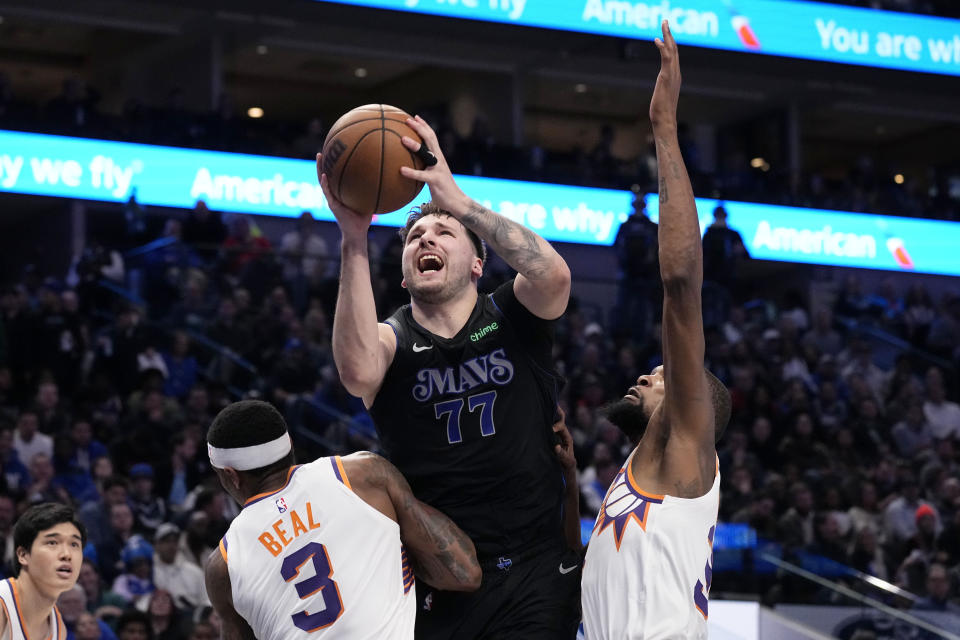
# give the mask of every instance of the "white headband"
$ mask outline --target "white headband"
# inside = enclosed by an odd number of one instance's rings
[[[211,465],[220,469],[229,467],[239,471],[261,468],[279,460],[291,450],[291,442],[287,432],[273,440],[265,443],[250,446],[233,448],[219,448],[207,443],[208,453]]]

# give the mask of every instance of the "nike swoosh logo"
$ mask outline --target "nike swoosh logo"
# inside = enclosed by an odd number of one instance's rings
[[[565,575],[576,569],[578,567],[578,563],[570,567],[565,567],[562,562],[559,568],[559,572],[564,575]]]
[[[415,342],[412,347],[412,350],[416,353],[417,353],[434,348],[433,347],[433,345],[422,346],[418,346]]]

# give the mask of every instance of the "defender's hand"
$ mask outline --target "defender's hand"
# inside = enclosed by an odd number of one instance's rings
[[[573,441],[568,429],[565,424],[565,415],[562,409],[558,407],[558,411],[560,415],[560,420],[553,425],[552,429],[559,439],[560,442],[554,446],[555,453],[563,469],[565,474],[576,473],[576,461],[574,452]]]
[[[433,202],[441,208],[456,216],[465,211],[471,202],[456,183],[448,164],[440,148],[436,134],[430,126],[419,116],[407,119],[406,123],[419,134],[427,148],[437,158],[437,164],[422,170],[418,170],[405,166],[400,169],[402,175],[407,178],[424,182],[429,186]],[[410,151],[417,152],[420,148],[420,143],[404,135],[402,142]]]
[[[661,59],[661,67],[658,75],[649,110],[650,119],[654,128],[665,126],[677,127],[677,109],[681,80],[677,45],[670,30],[668,20],[663,20],[662,25],[663,39],[658,38],[654,41],[660,53]]]

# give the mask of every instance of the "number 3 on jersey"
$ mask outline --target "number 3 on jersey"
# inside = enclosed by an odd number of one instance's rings
[[[301,568],[312,559],[315,576],[293,583],[301,600],[307,600],[319,592],[324,606],[322,610],[312,614],[304,610],[291,616],[295,626],[309,633],[330,626],[343,614],[343,606],[337,583],[331,579],[333,572],[325,546],[316,542],[311,542],[285,557],[281,567],[281,575],[288,583],[299,577]]]
[[[463,397],[458,399],[435,403],[435,416],[440,419],[446,416],[446,422],[448,442],[454,444],[462,442],[461,417],[464,401]],[[496,390],[470,396],[466,400],[468,411],[473,412],[479,407],[481,410],[480,414],[481,436],[489,436],[495,434],[495,427],[493,417],[493,410],[497,394]]]
[[[706,620],[708,617],[708,599],[712,581],[712,564],[713,556],[712,549],[716,526],[710,528],[708,536],[708,541],[711,548],[711,554],[705,566],[705,572],[704,576],[706,584],[698,580],[694,588],[693,597],[695,605]]]

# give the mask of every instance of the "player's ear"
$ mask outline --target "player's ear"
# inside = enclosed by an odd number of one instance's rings
[[[405,289],[407,288],[407,286],[405,278],[401,280],[401,287]]]
[[[29,563],[29,550],[22,546],[16,547],[16,558],[20,565],[22,570],[27,567]]]
[[[234,489],[239,490],[240,486],[240,478],[238,473],[235,468],[229,467],[225,467],[223,470],[224,474]]]
[[[482,260],[478,257],[474,257],[472,266],[471,271],[472,275],[474,275],[479,279],[483,274],[483,264]]]

